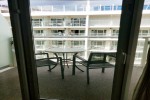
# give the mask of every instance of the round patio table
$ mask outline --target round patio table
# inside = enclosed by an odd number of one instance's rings
[[[55,54],[56,56],[57,57],[58,57],[58,53],[62,53],[63,57],[62,59],[64,60],[64,65],[65,67],[65,62],[69,68],[68,64],[68,60],[69,60],[67,57],[68,52],[69,53],[73,53],[73,55],[77,55],[78,53],[83,52],[86,50],[82,48],[50,48],[46,50],[46,52],[50,52]],[[74,63],[73,66],[73,74],[75,69],[74,68],[76,67],[78,69],[83,72],[85,72],[76,66],[74,67]]]

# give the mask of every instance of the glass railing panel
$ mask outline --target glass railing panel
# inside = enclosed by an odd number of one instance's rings
[[[34,6],[30,8],[31,10],[31,12],[40,11],[42,11],[42,6]]]
[[[91,46],[91,49],[96,50],[105,50],[105,46],[101,45],[103,46],[99,46],[95,45],[96,46]]]
[[[108,34],[104,33],[90,33],[90,36],[110,36]]]
[[[112,33],[112,36],[118,36],[120,34],[118,33]]]
[[[43,45],[35,45],[35,48],[38,49],[45,49],[45,46]]]
[[[59,12],[64,11],[64,6],[62,5],[56,5],[54,6],[53,7],[53,12]]]
[[[32,26],[34,27],[38,27],[42,26],[42,23],[44,22],[36,21],[32,21]]]
[[[111,21],[109,20],[90,20],[89,23],[90,26],[110,26],[111,25]]]
[[[51,5],[47,6],[42,6],[42,11],[51,12],[53,11],[53,6],[49,6]]]
[[[66,7],[65,5],[65,11],[77,11],[77,6],[71,6],[67,5]]]
[[[47,35],[43,33],[42,33],[33,33],[34,35],[34,37],[43,37]]]
[[[76,11],[86,11],[86,6],[79,6],[81,5],[77,6]]]

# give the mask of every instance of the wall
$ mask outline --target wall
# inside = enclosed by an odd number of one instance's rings
[[[10,41],[10,37],[12,37],[12,34],[10,26],[5,18],[0,14],[0,67],[7,66],[11,64],[12,64],[12,59],[11,48]]]

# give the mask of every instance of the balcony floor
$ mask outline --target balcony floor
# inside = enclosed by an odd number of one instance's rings
[[[45,67],[38,68],[38,78],[39,82],[40,94],[41,98],[59,99],[70,100],[110,100],[111,94],[112,84],[113,80],[114,68],[110,68],[105,70],[105,73],[101,73],[101,69],[97,70],[90,70],[90,85],[87,85],[86,82],[86,72],[81,72],[78,70],[76,70],[76,75],[74,76],[72,76],[72,69],[71,65],[68,69],[66,66],[65,71],[65,79],[63,80],[61,79],[60,68],[58,65],[52,72],[47,71],[47,69],[49,68]],[[1,86],[0,93],[0,100],[21,100],[21,96],[18,78],[17,69],[18,68],[13,68],[0,74],[0,88]],[[142,71],[142,68],[136,67],[134,67],[133,74],[133,79],[135,79],[131,81],[131,85],[130,92],[132,92],[139,77]],[[85,70],[84,66],[83,69]]]

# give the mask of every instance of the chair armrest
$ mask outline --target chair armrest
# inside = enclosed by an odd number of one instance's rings
[[[108,54],[108,56],[115,58],[116,58],[116,54]]]
[[[51,60],[52,59],[56,59],[57,61],[56,62],[58,63],[60,58],[56,56],[57,57],[49,57],[49,54],[46,52],[42,53],[37,53],[34,55],[46,55],[47,58],[40,58],[43,59],[47,59]],[[36,59],[39,60],[41,59]]]
[[[87,60],[83,58],[78,55],[74,55],[75,57],[81,60],[86,62]]]
[[[47,55],[49,53],[35,53],[35,55]]]

